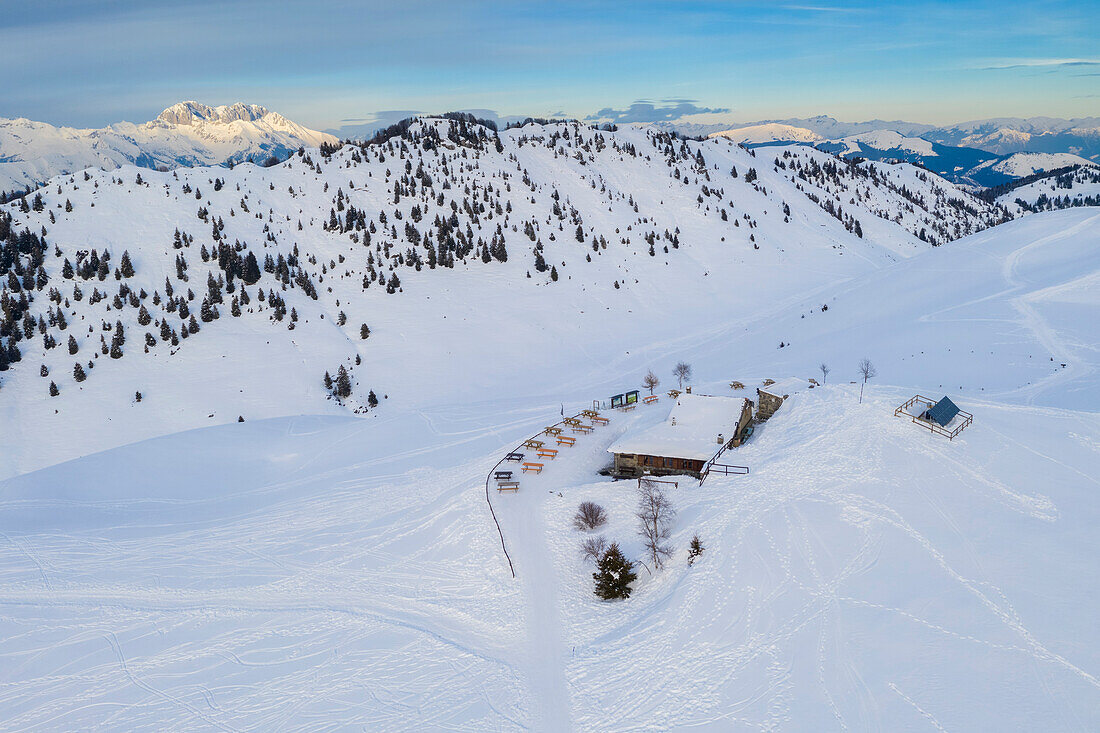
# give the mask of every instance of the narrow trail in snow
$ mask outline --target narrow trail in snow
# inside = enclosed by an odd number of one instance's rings
[[[542,717],[541,731],[570,730],[570,702],[565,675],[565,656],[564,643],[560,633],[562,625],[558,594],[559,583],[547,543],[544,528],[539,520],[544,514],[541,506],[545,501],[545,492],[539,492],[539,507],[529,505],[515,517],[516,536],[521,540],[512,548],[518,559],[521,580],[527,587],[529,613],[527,619],[529,634],[530,680],[534,689],[542,691],[540,702]]]

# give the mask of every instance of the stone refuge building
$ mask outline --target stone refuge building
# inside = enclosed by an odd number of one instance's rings
[[[753,420],[753,402],[745,398],[703,395],[684,393],[679,395],[666,420],[659,424],[633,434],[626,434],[607,449],[614,457],[614,472],[616,476],[631,476],[685,474],[699,477],[706,462],[725,445],[735,447],[741,444]]]
[[[792,377],[757,388],[758,401],[757,420],[762,421],[769,419],[779,408],[790,395],[814,387],[806,380]]]

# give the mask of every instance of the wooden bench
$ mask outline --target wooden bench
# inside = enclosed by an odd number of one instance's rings
[[[522,462],[524,458],[524,454],[520,452],[511,452],[506,455],[505,460],[513,462]]]
[[[557,439],[557,445],[565,445],[571,447],[575,445],[575,438],[567,436],[559,436]]]
[[[655,395],[649,395],[651,396],[646,396],[642,401],[647,404],[652,404],[658,402],[659,398]]]
[[[609,423],[609,419],[607,418],[597,416],[591,418],[591,422],[605,426]]]
[[[557,449],[547,448],[541,448],[537,451],[537,455],[541,458],[548,458],[552,459],[556,458],[558,451]]]
[[[522,470],[525,473],[530,472],[539,473],[543,470],[544,464],[535,462],[524,462]]]
[[[545,428],[544,434],[554,436],[560,436],[562,432],[562,428],[558,427],[551,426]]]
[[[594,429],[590,426],[580,424],[572,427],[572,432],[576,433],[589,434]]]
[[[503,481],[498,483],[497,490],[498,488],[498,492],[509,491],[518,492],[519,487],[520,485],[519,481]]]
[[[636,403],[633,403],[620,408],[624,411],[630,411],[636,408]]]
[[[542,448],[545,444],[541,441],[530,439],[524,442],[524,447],[529,449],[536,450]]]
[[[495,471],[494,475],[494,479],[501,481],[507,481],[512,479],[513,473],[511,470],[504,470],[502,471]]]

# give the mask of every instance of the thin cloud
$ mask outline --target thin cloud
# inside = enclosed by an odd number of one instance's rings
[[[1081,67],[1100,66],[1100,59],[1064,58],[1047,58],[1043,59],[1012,59],[1001,63],[978,67],[978,70],[1003,70],[1025,68],[1075,67]]]
[[[852,13],[857,12],[857,9],[848,7],[841,7],[817,5],[783,5],[782,8],[786,10],[817,12],[846,13]]]
[[[638,100],[625,109],[604,108],[586,118],[586,120],[608,120],[615,123],[648,122],[663,122],[674,121],[690,115],[714,113],[730,113],[730,108],[715,108],[699,107],[691,101],[676,101],[660,106],[648,100]]]

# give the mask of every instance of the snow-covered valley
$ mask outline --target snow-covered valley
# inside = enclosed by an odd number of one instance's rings
[[[686,142],[646,129],[603,132],[573,124],[490,131],[436,119],[378,145],[306,152],[277,167],[200,168],[161,173],[131,167],[51,179],[36,203],[6,205],[13,239],[27,229],[5,283],[21,358],[0,374],[0,544],[0,729],[707,730],[1088,730],[1100,723],[1100,638],[1093,619],[1100,512],[1100,209],[1086,206],[1016,218],[910,165],[850,164],[804,146],[746,150],[726,140]],[[796,394],[732,456],[751,473],[682,481],[668,493],[677,511],[667,568],[640,571],[631,599],[599,601],[571,518],[580,500],[599,501],[611,516],[604,533],[637,559],[634,484],[600,476],[613,440],[666,417],[674,363],[691,362],[695,393],[738,396],[730,381],[829,374],[824,386]],[[508,495],[488,489],[487,474],[507,451],[561,418],[640,384],[648,368],[661,375],[660,402],[619,412]],[[952,397],[976,422],[951,442],[892,414],[913,393]],[[335,400],[321,379],[344,366],[352,394]],[[864,357],[878,367],[861,400],[855,364]],[[90,265],[89,250],[110,251],[106,272]],[[686,546],[696,534],[706,550],[689,566]],[[116,359],[108,352],[119,322],[126,336]]]

